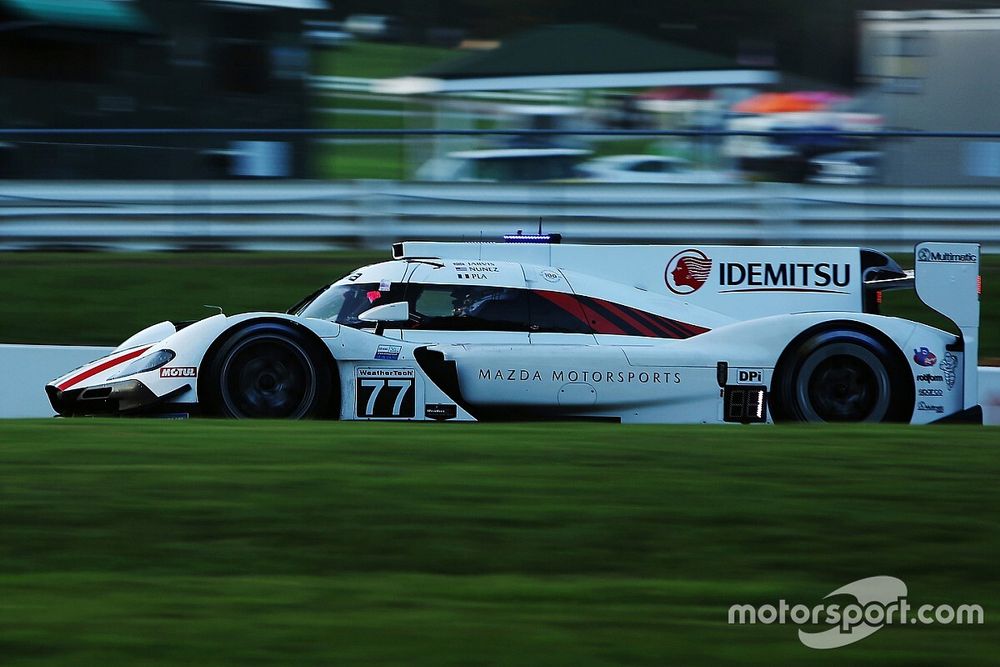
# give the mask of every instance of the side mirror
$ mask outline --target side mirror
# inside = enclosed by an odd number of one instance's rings
[[[365,311],[358,316],[358,319],[364,322],[371,322],[380,325],[392,322],[404,322],[408,320],[410,316],[408,301],[400,301],[376,306]]]

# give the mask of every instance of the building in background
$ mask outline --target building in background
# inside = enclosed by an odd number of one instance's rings
[[[430,173],[449,160],[512,158],[521,163],[528,157],[523,151],[534,146],[540,159],[549,160],[551,148],[574,149],[581,160],[587,156],[578,138],[516,134],[518,130],[568,130],[585,125],[598,114],[615,127],[635,129],[648,114],[638,106],[641,92],[654,88],[703,89],[705,99],[713,100],[687,121],[703,127],[721,127],[724,102],[735,89],[747,93],[778,82],[778,73],[770,68],[648,37],[601,24],[573,24],[535,27],[503,39],[497,48],[475,52],[425,68],[408,76],[378,80],[372,85],[375,93],[404,97],[421,96],[434,102],[433,125],[440,130],[472,130],[477,120],[474,115],[460,113],[471,108],[471,99],[534,98],[533,104],[497,106],[503,118],[499,123],[509,134],[486,145],[476,145],[468,139],[438,136],[432,146],[419,147],[409,155],[410,165],[431,165],[417,170],[417,178]],[[488,149],[489,154],[470,155],[470,149]],[[517,154],[497,153],[494,149],[518,149]],[[551,170],[541,168],[535,173],[546,174]],[[562,162],[569,154],[558,155]]]
[[[323,0],[79,0],[0,0],[0,117],[8,128],[300,128],[306,126],[308,55],[302,37],[303,21],[321,14],[329,7]],[[0,150],[0,178],[192,179],[238,177],[292,177],[305,175],[305,142],[304,138],[141,133],[117,136],[41,137],[7,137]]]
[[[959,11],[908,11],[864,12],[861,16],[861,52],[859,78],[862,83],[872,88],[874,107],[880,112],[888,129],[912,130],[932,132],[1000,132],[1000,73],[994,64],[1000,59],[1000,9]],[[956,139],[889,140],[882,145],[881,182],[892,185],[1000,185],[1000,140]]]

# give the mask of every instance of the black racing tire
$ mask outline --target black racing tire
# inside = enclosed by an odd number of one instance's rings
[[[309,335],[283,323],[261,322],[238,329],[223,340],[203,367],[199,390],[208,414],[235,419],[267,418],[274,419],[305,419],[326,416],[330,408],[334,385],[332,365],[317,343]]]
[[[772,385],[771,408],[775,421],[812,422],[910,422],[913,409],[913,382],[904,359],[895,346],[877,334],[851,329],[833,329],[814,333],[792,343],[779,360]]]

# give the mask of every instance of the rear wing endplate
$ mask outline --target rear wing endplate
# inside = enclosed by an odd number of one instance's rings
[[[961,332],[956,351],[963,351],[964,409],[972,408],[978,404],[978,347],[980,312],[980,244],[968,243],[924,242],[915,246],[915,286],[917,295],[924,304],[951,320]]]

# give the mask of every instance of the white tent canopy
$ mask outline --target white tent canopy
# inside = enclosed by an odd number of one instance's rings
[[[765,85],[777,83],[778,75],[772,70],[741,70],[646,72],[636,73],[541,75],[473,78],[465,79],[438,79],[422,77],[405,77],[377,80],[372,84],[372,92],[399,95],[492,91],[570,89],[644,88],[666,86],[724,86]]]

